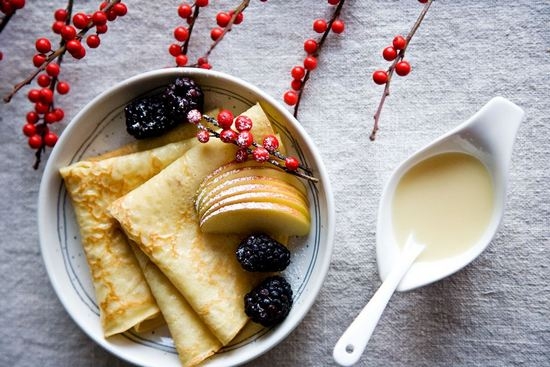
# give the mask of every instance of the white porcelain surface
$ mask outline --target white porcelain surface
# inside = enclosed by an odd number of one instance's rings
[[[416,288],[433,282],[452,274],[467,265],[485,249],[494,236],[500,223],[504,209],[509,164],[516,134],[524,115],[523,109],[500,96],[492,99],[467,121],[415,153],[398,166],[392,174],[383,191],[379,207],[377,227],[377,260],[380,277],[385,280],[401,250],[397,245],[392,226],[391,207],[392,200],[397,184],[404,173],[414,165],[432,156],[447,152],[463,152],[478,158],[487,168],[492,177],[494,190],[494,208],[490,223],[477,243],[467,251],[459,255],[441,260],[417,262],[413,265],[398,286],[397,290],[404,291]]]
[[[126,103],[139,96],[162,88],[177,76],[186,75],[193,77],[202,87],[205,93],[205,108],[223,106],[240,112],[257,102],[261,103],[274,125],[278,128],[287,147],[307,165],[320,180],[318,184],[307,183],[312,221],[312,229],[307,237],[291,239],[290,247],[293,254],[291,265],[283,272],[291,284],[294,292],[294,305],[287,319],[277,327],[262,332],[235,346],[227,347],[207,362],[207,366],[229,366],[241,364],[258,356],[273,347],[288,335],[300,322],[313,304],[327,273],[333,246],[334,224],[334,209],[332,193],[326,171],[316,148],[304,130],[288,111],[272,98],[248,83],[221,73],[189,68],[154,70],[129,79],[111,88],[90,102],[74,119],[66,129],[49,158],[40,187],[38,211],[41,252],[52,284],[60,300],[75,322],[96,342],[117,356],[137,365],[171,367],[180,366],[170,335],[165,327],[143,334],[129,332],[107,339],[103,337],[88,266],[85,259],[73,210],[58,171],[62,167],[85,157],[103,153],[133,140],[125,131],[123,108]]]

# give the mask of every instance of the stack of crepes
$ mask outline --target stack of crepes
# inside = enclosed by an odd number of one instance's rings
[[[164,319],[169,329],[183,366],[192,366],[201,362],[232,341],[248,322],[243,307],[243,297],[261,280],[242,269],[233,254],[240,240],[240,236],[205,234],[200,231],[197,216],[194,209],[194,197],[201,180],[218,167],[234,159],[236,147],[213,139],[205,145],[195,139],[196,127],[190,124],[184,124],[162,137],[135,143],[101,156],[80,161],[60,170],[74,207],[81,234],[81,241],[88,261],[100,311],[100,320],[106,337],[134,328],[139,331],[156,326]],[[254,121],[253,133],[257,136],[275,133],[260,105],[256,105],[243,113]]]

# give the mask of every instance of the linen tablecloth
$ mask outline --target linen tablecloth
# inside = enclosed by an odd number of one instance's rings
[[[347,0],[341,16],[347,26],[343,35],[330,34],[305,90],[298,118],[318,147],[330,176],[336,203],[335,247],[329,273],[317,300],[301,324],[281,344],[248,365],[253,366],[334,366],[331,353],[337,339],[380,285],[375,258],[376,214],[380,193],[393,168],[413,152],[468,118],[493,96],[502,95],[525,109],[526,118],[519,130],[511,164],[506,213],[496,237],[482,255],[462,271],[432,285],[411,292],[394,294],[358,366],[550,366],[550,298],[549,273],[550,251],[550,140],[550,2],[543,0],[487,1],[447,0],[435,1],[406,52],[413,69],[407,77],[395,77],[381,117],[381,127],[376,142],[368,141],[373,116],[384,88],[372,83],[372,71],[388,66],[380,51],[398,34],[406,34],[423,7],[417,0],[367,1]],[[31,107],[24,90],[9,103],[0,105],[0,234],[0,366],[128,366],[91,341],[68,316],[51,287],[40,254],[36,215],[38,191],[44,162],[36,172],[31,168],[34,156],[20,130]],[[304,59],[303,41],[313,36],[312,21],[330,16],[332,8],[324,1],[252,1],[244,19],[215,49],[210,59],[215,69],[240,77],[280,100],[291,80],[290,69]],[[173,65],[173,60],[167,51],[173,28],[181,23],[176,11],[178,1],[128,1],[129,15],[114,22],[96,50],[89,50],[84,60],[76,61],[67,56],[62,68],[63,78],[71,82],[71,93],[58,99],[68,121],[91,99],[113,84],[141,72]],[[54,9],[66,6],[64,1],[28,1],[24,9],[14,16],[0,36],[0,91],[3,96],[32,70],[35,38],[50,35]],[[239,1],[214,1],[203,11],[190,45],[192,58],[204,52],[210,43],[209,33],[217,11],[233,8]],[[75,1],[75,11],[94,11],[100,1]]]

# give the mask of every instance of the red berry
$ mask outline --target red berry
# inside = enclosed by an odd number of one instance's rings
[[[26,117],[26,121],[31,124],[33,124],[37,122],[39,118],[38,114],[36,112],[32,111],[31,111],[27,113]]]
[[[57,115],[57,121],[59,121],[63,120],[64,116],[64,110],[60,108],[56,108],[52,111]]]
[[[103,1],[103,3],[102,1],[99,7],[100,10],[104,10],[108,5],[108,2],[107,1]]]
[[[256,160],[258,162],[265,162],[269,160],[270,156],[268,150],[263,147],[257,147],[253,150],[252,154],[255,161]]]
[[[230,129],[225,129],[221,131],[220,136],[220,140],[225,143],[232,143],[237,137],[237,133],[234,131]]]
[[[127,7],[124,3],[120,2],[113,5],[112,9],[117,16],[125,16],[127,13]]]
[[[206,7],[208,4],[208,0],[196,0],[195,3],[196,6],[201,7]]]
[[[292,106],[296,104],[298,100],[298,94],[293,90],[289,90],[285,92],[283,98],[285,103]]]
[[[51,89],[47,88],[44,88],[40,90],[40,101],[44,103],[45,104],[51,104],[53,101],[53,92]]]
[[[59,94],[63,95],[68,93],[70,89],[70,85],[66,82],[65,82],[62,81],[57,83],[56,89]]]
[[[61,30],[61,35],[64,40],[68,41],[76,38],[77,32],[75,28],[71,25],[64,25]]]
[[[300,66],[296,66],[292,68],[291,73],[292,78],[297,80],[301,80],[305,75],[305,71],[304,67]]]
[[[37,130],[35,125],[31,123],[28,123],[24,125],[22,130],[24,135],[28,137],[35,135]]]
[[[327,22],[323,19],[316,19],[313,24],[313,30],[318,33],[322,33],[326,31],[327,27]]]
[[[254,141],[253,135],[250,131],[246,130],[247,131],[242,131],[237,135],[236,142],[239,147],[244,148],[251,146]]]
[[[216,21],[218,26],[222,27],[226,27],[229,23],[231,18],[231,15],[227,12],[219,12],[216,16]]]
[[[52,31],[57,34],[60,34],[62,29],[65,25],[66,24],[62,21],[55,21],[52,25]]]
[[[46,74],[40,74],[37,79],[37,82],[39,86],[44,87],[48,87],[51,81],[51,78]]]
[[[262,144],[265,149],[269,152],[275,152],[279,147],[279,143],[278,138],[274,135],[266,135],[263,140]]]
[[[67,17],[68,14],[66,9],[57,9],[54,13],[54,17],[56,21],[65,21]]]
[[[212,65],[208,63],[202,63],[204,64],[200,64],[199,67],[199,68],[206,69],[211,69],[212,67]]]
[[[54,123],[58,121],[57,116],[54,112],[47,112],[44,117],[44,121],[49,124],[50,124]]]
[[[89,35],[86,39],[86,41],[87,45],[91,48],[97,48],[100,44],[100,38],[96,35]]]
[[[384,59],[388,61],[392,61],[396,58],[398,54],[395,48],[391,46],[385,47],[382,53]]]
[[[339,34],[343,32],[344,32],[345,27],[345,23],[341,20],[338,19],[334,21],[331,26],[331,30],[335,33]]]
[[[328,0],[328,3],[331,5],[336,5],[341,1],[339,0]]]
[[[33,103],[35,103],[39,101],[40,99],[40,91],[37,89],[31,89],[28,93],[28,99]]]
[[[108,29],[108,25],[106,23],[105,25],[97,26],[96,27],[96,33],[98,34],[102,34],[106,33]]]
[[[106,14],[107,16],[107,20],[110,21],[114,21],[117,17],[118,16],[116,12],[111,8]]]
[[[171,56],[177,57],[177,56],[182,54],[182,52],[181,47],[177,44],[171,44],[169,47],[169,52]]]
[[[74,26],[79,29],[83,29],[84,28],[88,25],[89,21],[88,17],[86,14],[82,13],[78,13],[74,15],[72,19]]]
[[[76,59],[81,59],[85,57],[86,53],[86,49],[81,45],[80,49],[78,51],[70,55],[72,56]]]
[[[56,143],[58,139],[58,137],[55,133],[51,132],[49,132],[45,134],[44,139],[44,143],[49,147],[53,147]]]
[[[10,3],[13,8],[18,9],[22,9],[25,5],[25,0],[10,0]]]
[[[49,111],[49,105],[41,102],[37,102],[35,105],[35,111],[39,114],[43,114]]]
[[[399,35],[394,38],[392,43],[394,48],[397,50],[401,50],[406,48],[407,42],[405,38],[403,36]]]
[[[183,26],[179,26],[174,29],[174,35],[175,39],[179,41],[179,42],[183,42],[187,40],[189,36],[189,29]]]
[[[317,66],[317,59],[313,56],[307,56],[304,60],[304,65],[305,69],[310,70],[312,70],[316,68]]]
[[[185,19],[191,16],[193,11],[192,12],[192,7],[188,4],[181,4],[178,8],[178,14],[181,18]]]
[[[188,62],[188,58],[186,55],[182,54],[179,55],[175,57],[175,61],[177,66],[181,67],[185,66]]]
[[[38,52],[41,53],[47,53],[51,51],[51,45],[50,41],[46,38],[38,38],[36,41],[35,46]]]
[[[405,76],[410,73],[411,69],[409,62],[405,61],[401,61],[397,63],[395,67],[395,72],[400,76]]]
[[[296,171],[299,167],[299,162],[297,158],[290,156],[289,156],[285,158],[285,166],[288,170],[292,171]]]
[[[244,15],[241,11],[236,17],[234,21],[234,24],[239,25],[237,24],[241,24],[244,19]],[[234,11],[230,11],[229,14],[232,17],[234,15]]]
[[[253,122],[252,121],[249,117],[243,115],[239,115],[235,120],[235,127],[237,131],[247,131],[251,130],[253,126]]]
[[[29,146],[33,149],[38,149],[42,147],[42,138],[40,135],[36,134],[33,135],[28,138],[28,142]]]
[[[46,60],[46,56],[42,54],[35,54],[33,57],[33,65],[36,67],[40,67]]]
[[[52,77],[56,77],[58,76],[60,72],[60,68],[59,64],[53,62],[49,64],[48,64],[45,69],[48,75],[49,75]]]
[[[201,121],[202,117],[202,113],[197,109],[193,109],[189,111],[186,116],[187,122],[192,124],[196,125]]]
[[[92,16],[92,20],[95,25],[103,25],[107,23],[107,16],[105,12],[103,11],[95,11]]]
[[[424,3],[423,4],[428,2],[428,0],[419,0],[420,3]]]
[[[74,56],[73,54],[75,54],[79,51],[82,46],[80,41],[73,39],[71,40],[69,40],[66,44],[66,48],[69,53]]]
[[[241,148],[236,151],[235,160],[236,162],[240,163],[244,162],[248,160],[248,149],[246,148]]]
[[[224,109],[219,112],[217,116],[217,120],[219,125],[222,129],[229,129],[232,125],[234,117],[233,113],[230,110]]]
[[[291,88],[296,91],[300,90],[302,86],[302,82],[301,80],[293,79],[291,83]]]
[[[304,43],[304,49],[308,54],[312,54],[317,51],[318,45],[316,41],[312,39],[307,39]]]
[[[387,82],[388,76],[387,72],[383,70],[378,70],[373,73],[373,81],[377,84],[382,85],[380,84],[384,84]]]
[[[208,142],[210,138],[210,133],[206,130],[202,130],[202,129],[198,131],[196,135],[199,142],[203,143],[207,143]]]
[[[221,37],[224,32],[224,31],[222,28],[216,27],[212,29],[210,35],[212,40],[216,41],[217,40]]]

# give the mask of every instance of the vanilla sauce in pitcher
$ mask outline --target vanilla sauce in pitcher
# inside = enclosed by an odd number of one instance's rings
[[[464,153],[443,153],[431,157],[415,165],[403,175],[397,185],[392,205],[392,218],[395,237],[400,247],[404,245],[410,233],[414,233],[416,240],[426,245],[426,250],[419,256],[418,261],[431,261],[458,255],[475,245],[489,224],[493,209],[493,188],[491,176],[485,166],[476,158]]]

